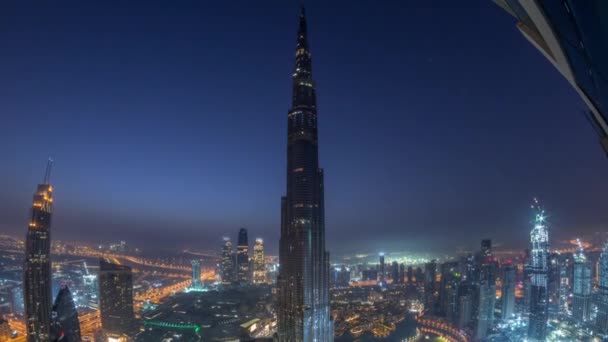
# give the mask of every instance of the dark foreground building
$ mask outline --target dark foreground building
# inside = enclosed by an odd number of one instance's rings
[[[296,62],[293,78],[292,108],[288,113],[287,184],[286,196],[282,198],[281,205],[280,270],[278,281],[279,288],[278,311],[278,340],[288,342],[313,341],[318,342],[333,341],[333,333],[329,302],[329,255],[325,248],[324,198],[323,171],[319,166],[318,157],[318,140],[315,84],[312,78],[312,60],[307,38],[307,28],[305,15],[303,7],[300,18],[296,52]]]
[[[237,283],[244,285],[249,282],[249,272],[248,237],[247,229],[243,228],[240,228],[238,235],[237,256],[236,254],[237,266]]]
[[[45,342],[49,340],[50,336],[52,296],[51,291],[51,270],[50,251],[51,241],[50,233],[52,206],[52,194],[53,188],[49,183],[52,161],[49,159],[43,183],[38,185],[33,201],[30,220],[26,237],[24,271],[24,294],[25,316],[28,342]]]
[[[571,84],[581,97],[589,108],[589,117],[600,137],[600,141],[604,149],[608,154],[608,31],[605,26],[605,22],[608,15],[608,2],[604,0],[493,0],[519,20],[517,26],[520,31],[558,70]]]
[[[131,268],[103,258],[100,259],[99,280],[99,292],[100,290],[99,302],[101,321],[103,330],[107,335],[116,337],[131,334],[135,322],[133,307],[133,280]]]
[[[55,300],[52,310],[53,321],[51,331],[51,341],[72,342],[80,342],[81,340],[80,326],[77,311],[70,291],[67,286],[63,286],[60,290]]]

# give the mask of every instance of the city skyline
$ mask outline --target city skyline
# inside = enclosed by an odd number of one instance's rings
[[[498,327],[510,327],[512,337],[527,335],[530,340],[545,341],[544,337],[537,338],[542,314],[546,325],[547,311],[567,323],[569,329],[577,328],[568,322],[578,321],[590,329],[585,331],[585,335],[602,334],[605,324],[603,290],[607,244],[597,241],[591,243],[576,239],[571,242],[575,247],[568,250],[549,252],[548,247],[546,215],[535,198],[532,207],[534,222],[530,235],[530,249],[517,256],[495,256],[492,251],[492,239],[481,239],[481,248],[464,255],[426,263],[422,272],[423,261],[405,261],[410,265],[418,265],[415,282],[408,273],[407,287],[404,281],[405,264],[393,261],[389,269],[385,268],[384,253],[378,253],[379,259],[370,263],[354,258],[346,265],[333,265],[332,278],[335,282],[331,290],[335,299],[343,290],[360,297],[357,287],[366,288],[372,301],[383,302],[383,295],[412,296],[415,292],[417,298],[409,298],[411,310],[424,311],[423,318],[415,318],[423,331],[436,335],[457,334],[461,342],[467,342],[473,336],[481,337],[496,333]],[[87,336],[99,329],[100,338],[132,335],[136,331],[126,329],[134,310],[154,310],[159,302],[166,303],[188,299],[188,293],[220,292],[218,307],[235,302],[225,300],[241,291],[257,293],[270,290],[269,283],[256,284],[249,279],[245,283],[233,277],[229,284],[221,283],[218,272],[224,267],[218,258],[215,271],[207,267],[203,276],[198,259],[172,259],[174,263],[158,262],[137,257],[138,252],[123,241],[114,245],[89,247],[59,243],[54,249],[64,261],[53,260],[53,283],[62,280],[53,311],[52,333],[78,333],[79,329],[74,302],[89,312],[79,317],[80,325],[84,324]],[[170,273],[166,275],[173,279],[167,285],[146,283],[152,289],[146,290],[133,282],[130,267],[121,264],[120,260],[148,267],[184,271],[181,275]],[[499,268],[507,273],[513,262],[517,262],[517,274],[522,292],[518,296],[515,287],[517,313],[509,317],[505,296],[508,286],[499,274]],[[183,323],[177,325],[152,319],[155,314],[133,324],[144,324],[148,329],[138,337],[145,339],[147,335],[165,334],[163,328],[192,329],[196,335],[201,331],[199,325]],[[100,255],[98,275],[92,275],[93,285],[88,280],[90,275],[82,256],[90,258]],[[263,324],[259,329],[252,326],[250,334],[273,335],[272,318],[264,318]],[[395,331],[395,324],[371,329],[374,336],[385,336]],[[572,335],[576,330],[554,329],[547,325],[547,338],[551,334],[551,341],[565,333]],[[63,265],[74,263],[83,263],[84,272],[64,273]],[[344,324],[355,325],[351,333],[357,334],[357,323],[348,319],[339,323],[336,337],[346,333]],[[82,305],[96,287],[99,278],[99,307],[93,302]],[[435,319],[445,322],[447,331],[425,330],[427,325],[436,326]],[[2,257],[15,252],[9,241],[2,241]],[[69,282],[76,286],[76,300],[72,303],[66,286]],[[16,309],[19,300],[9,286],[10,308]],[[599,287],[593,302],[584,288],[591,289],[592,284]],[[267,258],[265,269],[271,272],[280,265]],[[593,261],[595,272],[590,267],[584,272],[577,271],[576,267]],[[21,334],[26,329],[12,318],[9,323]],[[404,305],[391,322],[402,322]],[[10,279],[0,279],[2,283],[11,282],[10,267],[3,273]],[[571,307],[562,305],[562,292],[567,300],[570,296]],[[122,332],[115,331],[118,317],[122,323]],[[245,239],[242,228],[238,235],[243,247]],[[572,257],[575,265],[566,276],[561,272],[572,266]],[[343,301],[332,301],[332,307],[341,307]],[[148,272],[138,269],[136,273],[145,278]],[[245,316],[246,326],[255,322]],[[185,251],[181,251],[187,255],[206,255]],[[167,315],[166,309],[162,309],[156,314]],[[386,314],[381,311],[379,318],[381,323]],[[598,306],[598,311],[588,309],[591,305]],[[498,316],[495,310],[498,303],[501,308]],[[77,260],[67,261],[68,256],[75,256]],[[554,298],[554,303],[547,303],[547,298]],[[403,330],[399,334],[412,334]],[[258,312],[262,317],[269,313]],[[367,315],[374,316],[375,309]],[[277,279],[272,276],[274,287]],[[200,286],[193,285],[202,280]],[[559,305],[555,300],[559,294]],[[528,325],[530,330],[522,331]],[[522,318],[528,323],[522,324]]]
[[[39,163],[51,154],[57,161],[55,180],[61,204],[55,217],[54,236],[60,239],[70,236],[91,241],[109,241],[118,231],[131,241],[145,231],[151,244],[189,245],[200,239],[213,248],[225,233],[243,226],[266,240],[269,254],[278,254],[279,207],[274,199],[281,194],[285,156],[280,149],[290,86],[283,76],[290,71],[293,22],[288,19],[298,10],[296,4],[273,3],[264,9],[216,4],[206,10],[191,3],[184,9],[172,9],[165,23],[152,20],[165,9],[152,1],[146,9],[130,4],[121,20],[99,4],[81,4],[62,14],[53,8],[31,9],[3,2],[1,12],[14,14],[22,21],[8,20],[5,34],[9,52],[0,65],[5,77],[1,82],[8,115],[4,122],[9,129],[0,142],[14,152],[6,153],[0,181],[7,195],[0,209],[0,230],[20,237],[29,188],[39,177]],[[556,241],[601,230],[607,217],[599,199],[608,187],[602,180],[605,158],[580,114],[585,106],[542,56],[523,40],[510,18],[491,2],[472,5],[462,10],[444,1],[441,6],[383,4],[373,12],[393,19],[384,21],[368,15],[368,4],[328,5],[311,1],[308,11],[314,13],[311,32],[319,65],[320,106],[323,110],[321,163],[328,169],[328,247],[334,254],[346,251],[339,237],[348,231],[352,247],[374,251],[418,248],[452,250],[452,245],[476,247],[476,236],[492,221],[492,237],[497,245],[521,247],[527,233],[526,207],[530,197],[540,196],[551,213],[552,233]],[[495,36],[476,33],[477,28],[458,19],[467,11],[473,11]],[[151,53],[145,64],[135,63],[142,55],[128,45],[136,40],[143,51],[157,52],[168,45],[174,53]],[[71,58],[64,48],[72,40],[87,47]],[[239,45],[244,27],[255,27],[258,33]],[[358,136],[369,137],[357,154],[349,149]],[[85,23],[74,16],[77,11],[99,11]],[[424,22],[434,14],[448,21],[434,28]],[[36,84],[18,73],[33,64]],[[240,97],[252,106],[244,110],[225,99]],[[245,50],[259,69],[236,60]],[[225,15],[233,26],[229,31],[212,16]],[[447,37],[446,45],[430,48],[426,41]],[[455,240],[431,239],[453,231],[461,232]],[[388,23],[399,18],[411,18],[401,29]],[[358,42],[371,36],[378,39],[361,49]],[[157,65],[168,65],[177,76],[158,71]],[[426,36],[415,35],[414,25],[428,28]],[[19,139],[26,128],[33,133],[28,143]],[[109,84],[122,84],[107,94],[100,90]],[[116,20],[116,32],[107,29],[107,19]],[[268,73],[262,93],[261,88],[259,72]],[[143,11],[140,18],[130,18],[128,10]],[[451,24],[455,34],[446,36],[443,27]],[[73,32],[81,24],[89,36]],[[56,132],[52,139],[43,138],[47,129]],[[502,57],[511,49],[519,52],[517,56]],[[185,57],[186,53],[202,58],[201,62]],[[164,84],[176,84],[181,93],[172,90]],[[65,94],[56,92],[57,85],[66,86]],[[347,10],[349,19],[336,15]],[[555,135],[567,135],[570,139],[555,139]],[[241,121],[229,130],[228,122]],[[51,14],[38,21],[46,9]],[[222,63],[223,50],[230,57]],[[459,195],[470,194],[462,203]],[[257,181],[243,183],[250,176]],[[118,48],[103,39],[111,39]]]
[[[496,0],[464,4],[438,0],[423,2],[308,1],[251,3],[243,1],[208,3],[192,0],[169,3],[158,0],[119,3],[66,1],[32,7],[11,1],[0,3],[0,13],[7,13],[0,35],[8,51],[0,59],[0,101],[8,114],[0,145],[9,147],[0,170],[0,218],[0,342],[147,342],[156,341],[375,342],[608,341],[608,231],[606,227],[604,164],[608,153],[607,32],[608,1]],[[22,198],[36,185],[26,218],[17,220]],[[44,174],[36,162],[43,154],[48,160]],[[508,33],[498,27],[513,25],[517,29]]]

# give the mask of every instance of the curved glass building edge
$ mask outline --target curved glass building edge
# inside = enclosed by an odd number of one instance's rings
[[[586,113],[599,137],[604,151],[608,154],[608,24],[608,1],[602,0],[492,0],[512,15],[517,18],[519,30],[560,72],[571,84],[581,97],[589,108]]]

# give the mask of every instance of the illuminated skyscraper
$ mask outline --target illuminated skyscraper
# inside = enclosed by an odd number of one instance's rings
[[[525,256],[523,270],[523,307],[526,313],[530,310],[531,294],[531,286],[532,276],[531,278],[532,270],[532,259],[530,253],[530,249],[525,249]]]
[[[572,315],[575,320],[581,323],[585,322],[590,319],[591,309],[592,271],[590,262],[585,255],[579,240],[579,249],[574,255],[574,266],[573,289],[573,304]]]
[[[385,258],[384,253],[380,253],[379,258],[379,263],[378,280],[380,283],[381,284],[385,284],[386,269],[385,268]]]
[[[280,272],[278,281],[279,293],[277,314],[278,318],[278,339],[282,342],[320,342],[333,341],[333,326],[330,315],[329,296],[329,254],[325,248],[325,232],[323,170],[319,167],[318,154],[317,112],[316,103],[315,83],[312,78],[312,61],[307,36],[306,18],[303,7],[300,16],[296,52],[296,65],[292,76],[293,86],[292,107],[288,114],[287,183],[287,192],[281,203]]]
[[[480,340],[486,337],[488,331],[493,325],[496,289],[495,265],[491,249],[491,240],[482,240],[481,251],[479,255],[479,267],[478,298],[476,338]]]
[[[253,259],[253,284],[263,284],[267,283],[267,275],[265,261],[265,255],[263,241],[261,238],[257,238],[254,244]]]
[[[50,159],[47,166],[43,183],[38,185],[33,201],[30,220],[26,237],[24,271],[24,292],[25,316],[27,331],[27,338],[29,342],[45,342],[49,340],[51,320],[52,297],[51,290],[51,264],[50,255],[51,239],[50,230],[53,198],[52,197],[53,188],[49,183],[52,162]]]
[[[232,251],[232,243],[229,237],[223,237],[222,256],[221,262],[222,278],[222,283],[225,285],[231,285],[235,278],[234,273],[234,269],[235,267],[233,262]]]
[[[597,315],[596,324],[599,330],[605,333],[608,333],[608,243],[606,243],[603,248],[600,259],[599,276],[599,290],[597,296],[597,303],[598,311]]]
[[[477,268],[478,268],[476,255],[472,254],[468,254],[462,258],[461,263],[461,270],[467,281],[471,284],[478,281],[478,275]]]
[[[89,301],[90,304],[95,305],[98,303],[98,295],[99,291],[98,286],[98,278],[96,274],[89,274],[88,269],[85,262],[85,269],[87,273],[83,275],[82,279],[84,287],[85,298]]]
[[[440,265],[441,277],[439,287],[439,312],[442,316],[446,317],[449,322],[457,322],[458,310],[458,290],[461,279],[461,275],[458,271],[459,266],[458,262],[446,262]]]
[[[192,281],[191,288],[195,290],[200,289],[202,289],[201,276],[201,268],[200,261],[198,260],[191,260],[192,270]]]
[[[77,311],[70,291],[67,286],[63,286],[60,290],[55,300],[52,310],[53,322],[51,331],[52,341],[80,342],[81,340],[80,326]]]
[[[121,336],[131,334],[135,318],[133,308],[133,278],[131,268],[127,266],[103,258],[100,259],[99,274],[99,287],[100,293],[99,300],[99,304],[101,320],[103,330],[110,336]]]
[[[347,287],[349,286],[350,278],[350,269],[345,267],[343,264],[341,267],[335,267],[333,270],[332,277],[331,282],[332,280],[334,286],[339,287]]]
[[[538,201],[534,198],[534,203],[532,207],[535,213],[534,226],[531,232],[531,251],[530,274],[530,308],[528,334],[529,341],[545,341],[547,328],[548,312],[547,281],[549,252],[548,231],[546,224],[546,216]]]
[[[507,264],[504,268],[503,277],[503,281],[501,295],[501,308],[502,306],[501,315],[503,320],[511,318],[514,313],[515,307],[515,301],[516,279],[516,271],[515,267],[511,264]]]
[[[558,312],[562,314],[566,314],[568,310],[568,304],[570,283],[570,279],[567,272],[567,265],[564,260],[560,260],[559,271],[560,282],[559,289],[559,295]]]
[[[247,284],[249,281],[249,267],[248,244],[248,236],[246,228],[241,228],[238,235],[237,256],[237,281],[241,284]]]
[[[560,280],[560,254],[556,253],[549,253],[548,269],[547,282],[547,287],[548,309],[550,314],[559,312]]]

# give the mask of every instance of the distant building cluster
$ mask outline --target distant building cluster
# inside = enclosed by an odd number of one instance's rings
[[[268,269],[265,256],[263,239],[257,238],[253,246],[253,255],[249,257],[249,251],[248,234],[247,229],[241,228],[238,233],[238,243],[236,247],[236,251],[233,251],[233,245],[230,237],[224,237],[221,250],[220,271],[222,284],[227,285],[260,285],[269,284]]]
[[[535,199],[528,247],[522,254],[505,257],[496,252],[490,239],[482,239],[478,251],[439,261],[410,258],[418,263],[405,264],[391,254],[381,253],[369,262],[356,262],[334,265],[328,275],[332,299],[332,328],[335,335],[357,337],[368,334],[381,338],[398,334],[402,340],[414,339],[421,333],[436,334],[458,342],[524,339],[530,341],[584,340],[594,338],[608,338],[608,243],[592,244],[573,239],[573,249],[551,251],[547,215]],[[62,244],[53,249],[55,253],[71,255],[100,255],[97,272],[90,272],[86,262],[79,260],[74,265],[69,261],[50,263],[49,232],[53,198],[48,176],[35,192],[25,245],[13,242],[17,248],[25,248],[22,283],[18,275],[20,267],[6,267],[0,282],[0,313],[13,315],[21,313],[25,317],[23,331],[29,341],[55,340],[74,341],[89,339],[92,333],[98,341],[140,341],[180,333],[199,339],[204,336],[215,338],[269,338],[280,332],[276,304],[279,287],[271,274],[276,274],[276,264],[268,262],[262,239],[257,238],[250,247],[247,228],[239,229],[235,248],[230,238],[223,239],[218,267],[221,279],[217,284],[205,283],[201,263],[205,255],[189,260],[188,265],[171,262],[172,257],[153,262],[129,255],[122,248],[90,249]],[[121,262],[119,258],[167,272],[165,280],[177,277],[184,280],[166,285],[156,276],[136,282],[133,269]],[[0,321],[0,342],[15,335],[11,321]],[[203,330],[196,316],[213,325],[231,324],[229,328]],[[182,293],[177,301],[163,303],[160,299]],[[41,301],[55,293],[55,301],[47,307]],[[184,307],[188,315],[171,311],[178,306]],[[232,301],[237,298],[242,301],[238,306]],[[136,318],[136,309],[142,316]]]
[[[358,301],[367,302],[374,306],[387,305],[384,301],[385,293],[398,293],[405,306],[419,315],[439,318],[442,326],[449,325],[463,334],[470,341],[489,341],[512,340],[542,341],[583,340],[599,337],[608,337],[608,243],[602,245],[602,251],[585,251],[592,246],[575,240],[575,249],[550,251],[549,230],[546,213],[535,199],[533,206],[533,224],[530,233],[529,248],[519,255],[498,256],[494,250],[490,239],[481,240],[479,251],[441,262],[432,260],[420,265],[406,265],[393,261],[389,264],[384,253],[380,253],[376,264],[348,264],[336,265],[332,268],[331,277],[333,294],[341,293],[340,302],[354,293],[353,288],[376,288],[378,292],[370,292],[367,297],[352,297],[349,305],[343,308],[336,322],[336,335],[347,334],[356,335],[366,331],[373,332],[372,326],[384,320],[381,315],[369,310],[358,310],[353,304]]]
[[[501,260],[493,255],[490,240],[482,240],[480,252],[469,257],[462,258],[461,262],[447,267],[450,263],[442,263],[439,288],[426,303],[426,310],[435,315],[444,317],[453,324],[468,331],[475,340],[491,339],[501,335],[511,338],[524,338],[530,341],[552,341],[557,333],[568,336],[568,332],[561,331],[549,323],[550,319],[562,322],[567,326],[576,327],[577,334],[582,332],[588,338],[606,333],[601,314],[593,315],[593,300],[592,290],[594,281],[592,264],[580,243],[574,253],[550,252],[549,243],[549,233],[546,214],[535,199],[534,207],[534,223],[530,235],[530,247],[522,257]],[[595,302],[598,309],[603,304],[599,290]],[[596,261],[598,267],[608,255],[602,253]],[[505,326],[510,326],[513,330],[500,330]],[[579,340],[580,336],[571,335],[572,340]],[[602,278],[597,267],[596,279]]]

